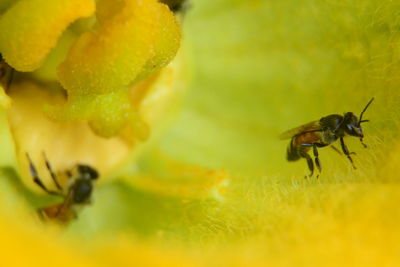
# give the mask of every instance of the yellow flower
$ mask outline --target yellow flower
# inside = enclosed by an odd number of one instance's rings
[[[28,185],[32,184],[26,163],[26,153],[30,154],[34,162],[43,162],[41,154],[45,151],[51,159],[56,170],[65,169],[79,160],[98,167],[104,177],[131,155],[138,142],[147,138],[151,127],[158,124],[159,116],[167,111],[173,97],[179,94],[179,88],[167,81],[179,75],[179,63],[172,64],[162,72],[159,71],[174,58],[180,43],[180,27],[178,21],[168,7],[153,0],[123,1],[113,1],[103,0],[96,3],[92,0],[80,1],[68,0],[51,2],[39,0],[23,0],[9,5],[0,19],[0,52],[6,63],[1,63],[4,68],[3,87],[7,87],[12,79],[12,75],[6,72],[8,66],[18,71],[10,87],[1,89],[0,100],[3,106],[9,107],[7,111],[13,136],[16,144],[16,152]],[[154,74],[152,78],[140,86],[139,82]],[[20,73],[33,71],[33,77]],[[11,100],[3,91],[6,90],[14,103],[10,106]],[[159,82],[163,86],[153,86]],[[62,86],[58,86],[55,82],[60,82]],[[43,165],[39,170],[44,171]]]
[[[0,116],[0,161],[4,167],[0,174],[0,235],[5,241],[1,251],[7,252],[2,259],[5,265],[45,265],[126,266],[377,266],[399,266],[399,175],[400,132],[399,25],[399,3],[387,0],[320,1],[226,0],[193,0],[185,17],[182,49],[170,64],[180,35],[175,18],[163,5],[154,1],[99,1],[93,2],[93,14],[77,20],[66,28],[40,63],[39,54],[27,55],[30,60],[36,58],[42,67],[29,74],[16,73],[11,86],[0,97],[0,103],[7,108]],[[345,139],[353,155],[357,170],[353,170],[346,158],[327,148],[319,149],[323,168],[319,179],[304,179],[307,169],[305,162],[288,163],[285,159],[287,143],[278,140],[279,134],[288,129],[326,115],[351,111],[358,115],[371,97],[376,99],[363,116],[371,122],[363,124],[367,150],[354,137]],[[79,213],[79,219],[64,227],[40,223],[34,211],[58,200],[30,192],[37,189],[28,172],[25,152],[30,152],[46,184],[52,184],[43,161],[42,150],[47,153],[56,170],[62,172],[78,162],[87,162],[100,170],[102,176],[94,191],[94,202]],[[27,29],[23,36],[32,35],[34,23],[22,27],[26,21],[10,15],[15,33]],[[180,105],[174,104],[183,81],[190,89]],[[5,16],[27,0],[13,3],[0,4]],[[43,11],[56,14],[51,5],[57,1],[47,1]],[[171,114],[178,105],[181,110],[171,123]],[[71,15],[84,16],[82,7]],[[33,6],[32,16],[43,7]],[[15,167],[14,154],[21,163]],[[133,61],[126,61],[122,54],[131,57]],[[175,6],[176,1],[163,1]],[[61,16],[64,22],[72,17]],[[131,47],[127,42],[137,40]]]

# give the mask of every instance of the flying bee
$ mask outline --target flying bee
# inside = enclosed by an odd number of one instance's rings
[[[314,164],[312,158],[308,153],[312,148],[313,152],[315,165],[316,165],[320,174],[321,171],[321,164],[318,153],[318,148],[330,146],[337,152],[342,153],[332,144],[339,139],[342,150],[349,160],[355,170],[356,169],[351,156],[355,152],[349,152],[349,151],[344,141],[344,136],[352,136],[360,138],[361,143],[365,148],[367,147],[363,142],[364,135],[361,124],[370,121],[362,119],[364,113],[372,102],[373,102],[374,98],[372,98],[365,107],[358,118],[351,112],[347,112],[343,115],[333,114],[321,118],[320,120],[311,122],[290,130],[284,133],[279,137],[282,139],[291,139],[287,149],[287,161],[296,161],[302,158],[306,159],[310,172],[309,177],[312,177],[314,170]]]
[[[78,164],[71,170],[66,171],[65,173],[68,179],[65,186],[61,186],[51,166],[44,153],[46,167],[49,172],[56,189],[55,191],[48,189],[38,175],[36,168],[28,154],[26,154],[29,164],[30,173],[33,179],[33,182],[48,194],[58,196],[64,200],[61,203],[42,208],[38,210],[40,217],[45,220],[53,220],[62,223],[67,223],[73,219],[77,219],[77,207],[89,204],[91,203],[91,197],[93,189],[93,183],[99,176],[98,172],[93,168],[87,165]]]

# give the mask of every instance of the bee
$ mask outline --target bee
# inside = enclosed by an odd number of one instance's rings
[[[28,154],[26,154],[29,162],[29,170],[35,184],[37,185],[48,194],[61,197],[63,200],[61,203],[42,208],[38,210],[39,216],[44,220],[53,220],[60,223],[67,223],[73,219],[77,219],[77,212],[76,208],[80,206],[86,205],[91,203],[91,199],[93,188],[93,183],[99,176],[98,172],[93,168],[87,165],[82,164],[78,164],[71,170],[66,171],[65,173],[68,179],[64,187],[61,186],[56,175],[51,166],[44,153],[43,153],[47,170],[48,170],[56,189],[55,191],[48,189],[39,177],[37,170]]]
[[[336,151],[341,154],[341,152],[332,144],[339,139],[342,150],[350,162],[354,169],[356,169],[351,155],[355,152],[350,152],[344,141],[344,136],[351,136],[358,137],[362,145],[366,148],[366,146],[363,141],[364,136],[361,124],[370,121],[368,120],[363,120],[363,115],[374,99],[373,97],[367,104],[360,114],[359,118],[351,112],[347,112],[343,115],[333,114],[323,117],[319,120],[311,122],[290,130],[284,133],[279,137],[282,139],[291,139],[287,149],[287,161],[296,161],[302,158],[306,159],[310,173],[307,177],[312,177],[314,172],[314,164],[312,158],[308,153],[311,149],[313,150],[314,162],[318,169],[319,173],[321,173],[321,162],[319,158],[318,149],[327,146],[331,146]]]

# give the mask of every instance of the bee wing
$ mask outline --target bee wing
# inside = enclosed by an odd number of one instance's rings
[[[306,132],[313,132],[322,131],[322,129],[319,121],[313,121],[295,128],[289,130],[281,134],[279,137],[281,140],[288,139],[289,139],[296,135]]]

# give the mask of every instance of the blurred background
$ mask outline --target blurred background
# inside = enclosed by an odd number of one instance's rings
[[[161,150],[180,159],[215,168],[223,167],[236,172],[270,175],[288,174],[301,176],[304,171],[296,168],[297,163],[285,163],[285,154],[288,141],[279,140],[279,133],[330,114],[342,114],[350,110],[358,115],[371,97],[376,97],[376,101],[366,115],[373,122],[365,126],[366,142],[376,143],[376,133],[390,121],[389,131],[379,139],[392,137],[398,129],[398,90],[399,80],[396,74],[398,70],[398,15],[395,2],[355,1],[305,1],[299,4],[288,1],[193,1],[183,24],[185,41],[183,49],[189,56],[191,79],[182,110],[172,128],[163,138],[160,143]],[[326,168],[325,177],[329,177],[330,170],[350,167],[346,160],[337,158],[329,149],[321,149],[329,151],[327,155],[323,152],[323,163]],[[357,141],[349,138],[350,148],[361,154],[357,158],[363,158],[365,152]]]

